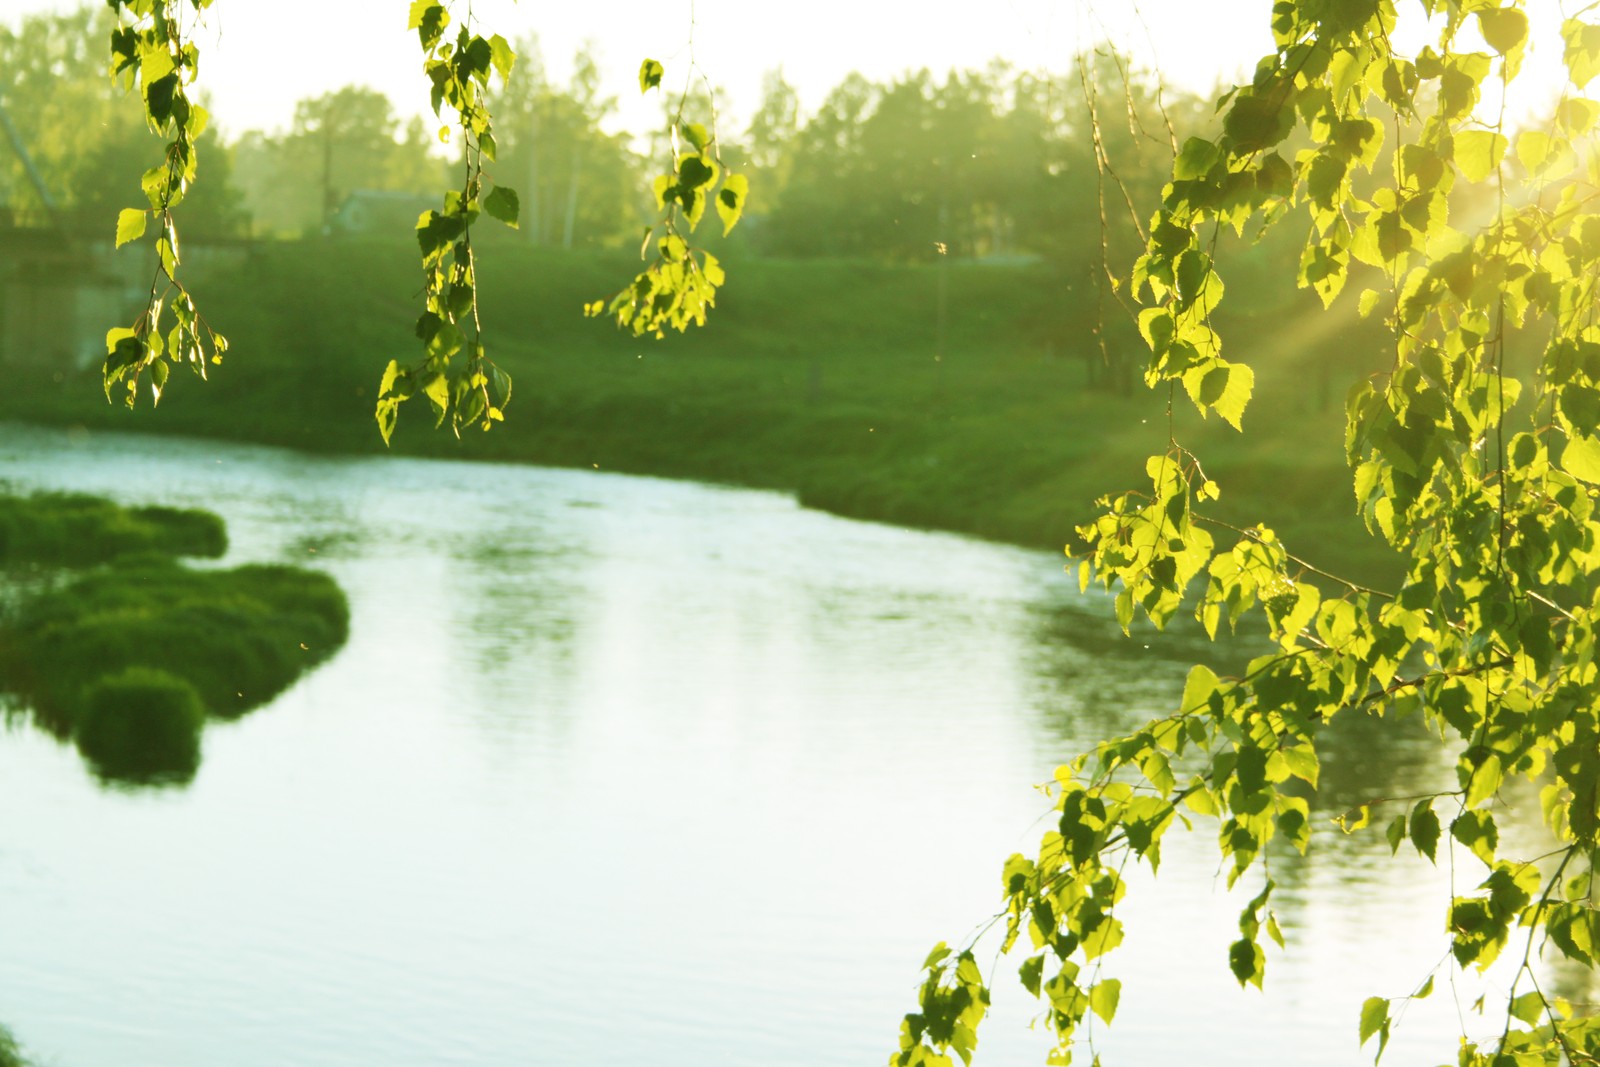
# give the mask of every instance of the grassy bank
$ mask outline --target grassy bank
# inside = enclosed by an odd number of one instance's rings
[[[944,343],[938,336],[939,267],[888,267],[851,262],[734,262],[708,328],[662,342],[633,340],[579,314],[582,303],[613,290],[630,276],[631,259],[502,245],[485,252],[481,301],[491,352],[516,378],[505,426],[461,441],[433,430],[422,406],[403,411],[396,453],[500,459],[701,479],[793,491],[809,504],[846,514],[1060,549],[1103,492],[1139,486],[1145,457],[1164,448],[1168,429],[1168,394],[1109,386],[1094,334],[1099,318],[1093,286],[1070,287],[1041,268],[948,264]],[[208,385],[177,375],[158,411],[108,407],[93,376],[18,371],[0,405],[0,417],[121,429],[217,436],[338,452],[382,452],[371,415],[377,378],[387,359],[412,357],[417,280],[413,249],[405,243],[323,242],[264,247],[243,267],[217,273],[197,287],[203,308],[234,345]],[[1385,566],[1358,527],[1341,452],[1343,390],[1362,372],[1358,324],[1311,309],[1271,264],[1246,262],[1231,278],[1224,330],[1231,357],[1253,360],[1260,378],[1244,436],[1193,415],[1181,395],[1172,406],[1172,429],[1223,486],[1225,517],[1272,524],[1303,554],[1369,575]],[[1106,343],[1137,362],[1140,342],[1113,320]]]

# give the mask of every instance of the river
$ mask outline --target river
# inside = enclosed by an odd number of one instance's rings
[[[1049,804],[1030,785],[1098,737],[1172,710],[1195,636],[1122,638],[1101,595],[1080,595],[1058,556],[805,511],[784,495],[592,472],[400,459],[331,459],[230,444],[0,426],[0,476],[14,487],[88,490],[129,502],[211,507],[229,522],[229,563],[284,560],[327,569],[351,596],[352,640],[334,659],[243,721],[208,726],[201,770],[189,788],[135,793],[98,787],[75,752],[17,720],[0,743],[0,1018],[43,1062],[61,1067],[407,1067],[651,1063],[659,1067],[881,1065],[891,1051],[930,946],[962,937],[996,908],[1004,857],[1035,846]],[[1254,879],[1227,893],[1209,829],[1169,837],[1159,878],[1137,877],[1124,911],[1129,940],[1108,962],[1124,986],[1117,1024],[1092,1033],[1108,1065],[1325,1066],[1371,1062],[1355,1040],[1362,999],[1408,993],[1444,955],[1450,864],[1390,855],[1380,832],[1345,838],[1326,817],[1356,799],[1450,780],[1449,764],[1423,740],[1356,728],[1329,754],[1311,857],[1272,856],[1288,951],[1268,946],[1266,993],[1236,987],[1225,958]],[[1449,1061],[1473,992],[1442,990],[1408,1010],[1383,1062],[1397,1067]],[[1041,1064],[1047,1043],[1028,1023],[1038,1009],[1011,979],[1020,958],[998,961],[1000,993],[975,1064]],[[1466,1014],[1471,1033],[1496,1032],[1497,1020]],[[1458,859],[1458,889],[1476,883]]]

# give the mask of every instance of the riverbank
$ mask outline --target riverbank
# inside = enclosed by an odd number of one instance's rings
[[[1100,316],[1093,282],[1068,282],[1041,267],[952,263],[941,267],[757,260],[728,264],[730,276],[707,328],[661,342],[635,340],[580,315],[581,305],[619,287],[636,267],[630,258],[501,245],[483,255],[481,301],[490,352],[516,379],[505,425],[458,440],[433,428],[421,403],[403,411],[393,451],[404,454],[502,460],[688,478],[796,492],[804,503],[843,514],[1060,550],[1103,493],[1139,486],[1144,457],[1165,447],[1169,397],[1136,386],[1119,391],[1094,339]],[[413,356],[416,271],[409,243],[352,241],[264,246],[246,263],[195,285],[202,309],[233,345],[208,384],[176,374],[159,410],[107,406],[94,373],[15,367],[0,405],[0,418],[99,428],[221,437],[339,453],[383,452],[371,415],[377,378],[387,359]],[[1259,381],[1243,434],[1197,417],[1181,395],[1171,406],[1171,429],[1223,487],[1222,516],[1234,522],[1267,521],[1302,555],[1370,578],[1387,563],[1356,522],[1343,460],[1341,397],[1363,368],[1352,363],[1354,323],[1324,315],[1263,264],[1245,262],[1231,280],[1223,331],[1231,357],[1253,361]],[[1139,345],[1114,302],[1108,309],[1107,345],[1137,361]]]

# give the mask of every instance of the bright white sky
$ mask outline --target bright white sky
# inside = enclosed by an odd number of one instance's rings
[[[998,55],[1023,68],[1067,71],[1077,49],[1109,38],[1180,86],[1207,92],[1219,78],[1235,78],[1271,47],[1268,25],[1271,0],[1095,0],[965,0],[812,0],[796,5],[749,0],[680,0],[676,4],[635,0],[474,0],[474,12],[485,28],[511,39],[536,31],[547,64],[558,80],[566,79],[572,54],[585,40],[595,41],[606,70],[606,90],[624,104],[620,125],[639,133],[658,123],[659,104],[639,99],[637,66],[647,55],[666,64],[668,85],[680,85],[688,66],[692,24],[695,60],[726,94],[736,130],[758,102],[761,73],[780,66],[810,110],[853,69],[879,81],[923,65],[935,71],[980,67]],[[286,127],[296,100],[355,82],[386,92],[402,114],[427,113],[427,96],[415,37],[405,29],[409,0],[216,0],[210,16],[212,45],[202,53],[202,81],[211,95],[214,118],[227,132]],[[10,22],[32,11],[74,9],[80,0],[0,0],[0,21]],[[1558,43],[1531,58],[1524,77],[1560,71]],[[1557,13],[1557,0],[1529,0],[1537,40],[1553,27],[1537,20]],[[1548,84],[1530,87],[1529,99],[1550,93]],[[449,6],[459,14],[466,0],[452,0]]]

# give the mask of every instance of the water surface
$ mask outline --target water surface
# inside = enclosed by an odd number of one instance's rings
[[[335,659],[241,722],[208,726],[202,770],[185,790],[131,794],[100,789],[72,751],[19,724],[0,741],[0,1016],[44,1061],[64,1067],[278,1067],[290,1065],[835,1065],[884,1063],[932,943],[959,939],[995,909],[1004,856],[1035,846],[1048,805],[1030,786],[1097,737],[1172,710],[1195,639],[1122,638],[1102,597],[1079,595],[1059,556],[830,517],[773,494],[588,472],[397,459],[327,460],[259,447],[0,427],[0,476],[17,486],[101,491],[122,501],[212,507],[230,524],[230,563],[287,560],[329,570],[351,596],[351,642]],[[1449,866],[1390,862],[1382,839],[1342,838],[1322,819],[1310,860],[1273,857],[1288,953],[1269,948],[1267,994],[1237,989],[1225,965],[1238,911],[1258,883],[1226,893],[1209,831],[1169,839],[1159,882],[1140,877],[1126,907],[1128,942],[1109,962],[1125,984],[1117,1027],[1093,1035],[1108,1064],[1342,1065],[1368,1061],[1354,1038],[1362,998],[1407,993],[1443,955]],[[1429,747],[1358,729],[1328,761],[1327,811],[1392,787],[1397,796],[1450,778]],[[1447,990],[1411,1010],[1383,1062],[1401,1067],[1451,1059],[1460,1019]],[[1042,1063],[1045,1042],[1027,1026],[1037,1008],[1003,975],[1001,1000],[981,1042],[978,1065]]]

